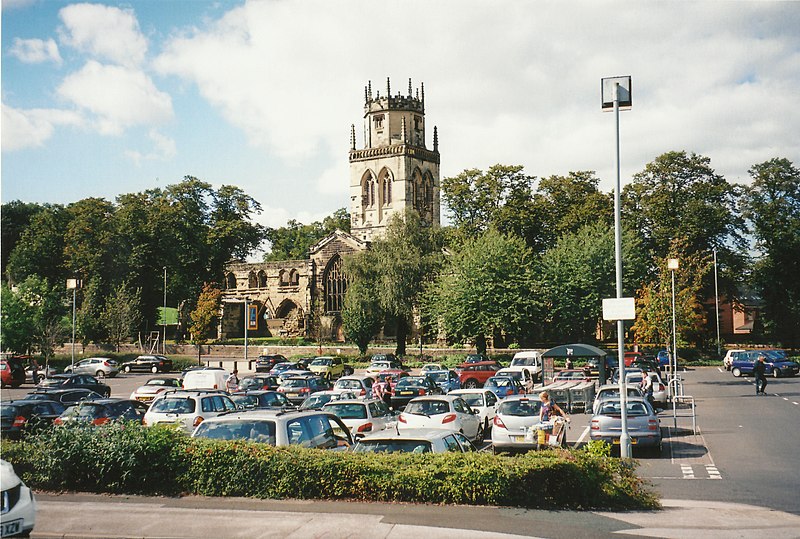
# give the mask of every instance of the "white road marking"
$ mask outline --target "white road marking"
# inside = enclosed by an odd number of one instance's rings
[[[694,473],[691,465],[680,465],[681,467],[682,472],[683,476],[683,479],[695,479]]]
[[[706,470],[709,476],[709,479],[722,479],[721,474],[717,468],[713,465],[706,465]]]
[[[794,406],[795,405],[799,405],[800,403],[793,401]]]
[[[786,401],[790,400],[789,399],[785,397],[783,399]]]
[[[590,428],[591,427],[587,426],[577,441],[573,444],[573,448],[577,448],[578,446],[590,432]]]
[[[718,367],[717,368],[720,373],[724,373],[723,372],[722,368]]]

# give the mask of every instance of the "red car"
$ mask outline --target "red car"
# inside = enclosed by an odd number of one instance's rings
[[[462,388],[471,389],[481,387],[485,384],[487,380],[496,374],[501,367],[496,361],[485,361],[474,363],[465,363],[456,368],[459,373],[459,378]]]

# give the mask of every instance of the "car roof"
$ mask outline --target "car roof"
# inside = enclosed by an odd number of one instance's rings
[[[489,361],[484,361],[469,363],[462,363],[460,366],[464,367],[469,366],[469,367],[485,365],[498,365],[497,361],[491,360]]]
[[[453,431],[444,429],[416,428],[406,429],[399,433],[389,429],[370,434],[362,438],[362,441],[379,440],[420,440],[429,441],[442,438],[453,434]]]
[[[501,402],[507,402],[523,400],[530,400],[539,401],[538,395],[528,394],[521,395],[510,395],[504,398]]]
[[[369,378],[369,379],[373,379],[373,377],[369,375],[364,374],[362,375],[353,375],[343,376],[341,377],[336,381],[341,380],[358,380],[360,381]]]
[[[263,409],[243,410],[239,410],[226,413],[207,419],[203,422],[211,421],[216,422],[233,421],[242,419],[263,420],[273,420],[279,417],[289,419],[314,415],[318,415],[321,413],[326,415],[335,416],[335,414],[318,410],[298,410],[294,409],[284,410],[280,408],[261,408]]]
[[[330,404],[337,404],[335,405],[344,404],[358,404],[365,405],[371,403],[383,402],[382,400],[374,399],[363,400],[361,399],[338,399],[340,400],[331,401],[323,406],[327,406]]]
[[[457,395],[445,394],[447,395],[429,395],[416,397],[411,401],[419,401],[440,400],[444,400],[452,402],[453,401],[460,397]]]

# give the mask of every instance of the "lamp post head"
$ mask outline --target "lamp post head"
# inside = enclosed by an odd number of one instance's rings
[[[667,268],[670,270],[675,270],[679,269],[679,259],[675,258],[669,258],[667,262]]]

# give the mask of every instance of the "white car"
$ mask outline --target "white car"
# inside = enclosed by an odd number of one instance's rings
[[[153,402],[143,418],[143,424],[150,426],[161,424],[175,424],[189,434],[203,421],[226,412],[236,411],[238,407],[225,392],[213,390],[176,390],[162,393]]]
[[[483,424],[485,434],[487,434],[492,427],[493,422],[500,399],[495,393],[488,389],[482,389],[462,389],[451,391],[448,395],[453,395],[460,396],[477,414]]]
[[[409,429],[401,433],[391,429],[372,434],[359,439],[356,444],[354,452],[363,453],[402,452],[419,454],[421,453],[472,452],[476,450],[472,443],[460,432],[454,432],[438,429]]]
[[[263,443],[279,447],[294,445],[311,448],[338,450],[345,450],[352,446],[354,441],[346,425],[334,414],[320,411],[289,411],[260,409],[235,413],[213,418],[203,422],[192,432],[192,437],[222,440],[244,440],[257,443]]]
[[[64,373],[85,374],[93,375],[98,378],[114,377],[120,372],[116,361],[110,358],[100,357],[93,357],[81,360],[64,368]]]
[[[151,403],[157,395],[171,389],[177,389],[181,388],[180,380],[170,377],[156,377],[148,380],[144,385],[139,387],[130,394],[130,399],[145,403]]]
[[[351,375],[339,378],[335,383],[333,387],[333,391],[340,392],[353,392],[359,397],[365,399],[370,399],[372,396],[372,386],[375,381],[371,376]]]
[[[726,354],[723,359],[723,363],[725,370],[731,371],[732,366],[732,362],[736,359],[739,354],[746,352],[746,350],[742,349],[734,349],[730,350],[727,350]]]
[[[408,429],[423,428],[435,428],[460,432],[471,440],[482,441],[484,432],[482,422],[478,416],[459,395],[434,395],[414,398],[410,401],[403,412],[399,415],[397,427],[401,433]]]
[[[438,363],[428,363],[424,365],[423,365],[421,369],[421,373],[423,374],[429,371],[437,371],[446,370],[446,369],[442,364]]]
[[[339,400],[327,403],[322,407],[323,411],[333,413],[343,421],[354,437],[359,437],[369,433],[380,431],[394,426],[396,422],[395,417],[383,401],[371,399],[366,401],[360,400]]]
[[[0,483],[2,490],[2,514],[0,514],[0,536],[4,537],[17,536],[29,536],[35,525],[36,513],[36,501],[32,491],[26,486],[16,474],[11,464],[4,460],[0,460]]]
[[[537,398],[530,397],[526,395],[508,396],[501,401],[495,417],[491,435],[492,447],[495,453],[502,451],[525,451],[537,448],[537,439],[530,430],[531,426],[540,423],[539,415],[541,407],[541,401]]]

